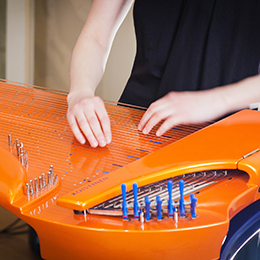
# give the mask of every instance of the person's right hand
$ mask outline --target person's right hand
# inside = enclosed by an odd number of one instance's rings
[[[93,147],[99,146],[103,147],[110,143],[112,138],[111,131],[110,121],[103,101],[100,97],[88,95],[77,93],[70,93],[67,98],[68,103],[67,118],[69,124],[76,138],[81,144],[85,143],[87,138],[89,144]]]

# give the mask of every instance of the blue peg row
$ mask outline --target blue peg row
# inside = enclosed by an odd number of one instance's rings
[[[167,182],[167,184],[169,197],[168,202],[168,214],[169,218],[173,217],[174,214],[177,208],[173,207],[172,192],[173,184],[171,180]],[[135,219],[139,219],[140,211],[138,203],[138,187],[137,183],[133,183],[133,188],[134,204],[133,202],[134,217]],[[181,217],[185,216],[184,191],[184,181],[180,179],[179,184],[179,189],[180,193],[179,206],[180,215]],[[126,185],[124,182],[121,186],[122,194],[122,206],[123,220],[127,220],[128,218],[128,212],[126,198]],[[197,198],[196,199],[194,194],[190,194],[190,203],[191,215],[192,219],[197,217],[196,212],[196,208],[198,199]],[[146,221],[150,221],[151,219],[150,211],[151,209],[151,205],[150,207],[151,202],[148,196],[146,196],[145,199],[145,206],[143,210],[145,209],[145,217]],[[157,220],[162,220],[162,201],[158,195],[156,198],[156,200]]]
[[[128,218],[127,206],[126,199],[126,185],[124,182],[121,186],[122,196],[122,206],[123,220],[127,220]]]
[[[185,212],[184,197],[184,181],[182,180],[179,181],[179,185],[180,197],[179,202],[180,216],[183,217],[185,216]]]
[[[173,217],[174,210],[172,198],[172,193],[173,183],[170,179],[167,183],[168,193],[169,198],[168,203],[168,217],[171,218]]]
[[[134,217],[135,219],[139,219],[139,212],[138,197],[138,187],[137,183],[133,183],[133,187],[134,203],[133,207],[134,211]]]

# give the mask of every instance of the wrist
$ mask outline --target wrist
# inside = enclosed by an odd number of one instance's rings
[[[250,104],[255,103],[260,101],[260,76],[258,75],[247,78],[235,83],[213,89],[215,91],[214,95],[220,100],[226,113],[231,113],[242,109],[249,108]]]
[[[67,96],[67,101],[69,106],[70,106],[86,98],[90,98],[95,96],[94,91],[90,88],[85,88],[83,89],[76,89],[70,90],[69,94]]]
[[[246,102],[243,101],[245,93],[244,94],[241,92],[241,88],[244,83],[245,82],[241,81],[236,83],[235,83],[219,87],[218,87],[214,89],[216,97],[219,102],[219,106],[223,107],[222,108],[223,114],[227,114],[243,109],[247,107]]]

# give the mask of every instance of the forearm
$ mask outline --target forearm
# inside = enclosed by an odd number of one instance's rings
[[[236,111],[246,108],[249,108],[249,105],[253,103],[260,102],[260,75],[256,75],[245,79],[233,84],[227,85],[222,87],[218,87],[212,90],[214,96],[220,100],[221,100],[222,105],[225,110],[226,113],[230,113]]]
[[[94,38],[89,37],[89,39],[81,39],[80,37],[75,47],[72,55],[70,71],[70,93],[77,92],[84,92],[90,95],[94,95],[95,90],[101,79],[103,75],[107,58],[108,52],[105,48],[101,46]]]
[[[82,93],[85,95],[94,95],[95,90],[103,75],[110,50],[114,37],[119,27],[129,10],[133,1],[131,0],[95,0],[92,6],[87,20],[82,30],[72,54],[70,73],[70,93]]]

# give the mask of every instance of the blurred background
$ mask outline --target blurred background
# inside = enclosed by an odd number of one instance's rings
[[[0,78],[18,82],[37,85],[49,88],[69,91],[69,68],[72,51],[92,4],[93,0],[0,0]],[[124,87],[130,73],[134,57],[135,49],[135,42],[132,15],[132,10],[131,10],[118,32],[108,62],[104,77],[97,90],[97,94],[103,98],[109,100],[117,101]]]
[[[0,78],[21,83],[30,84],[58,90],[69,91],[69,68],[72,51],[91,7],[93,0],[0,0]],[[119,30],[115,39],[107,65],[105,74],[97,89],[96,93],[104,99],[113,101],[117,101],[130,74],[135,52],[135,41],[132,16],[132,8]],[[28,226],[26,226],[24,222],[20,221],[13,226],[5,229],[11,224],[18,219],[16,217],[0,206],[0,260],[25,259],[40,259],[40,257],[32,251],[29,242]]]

